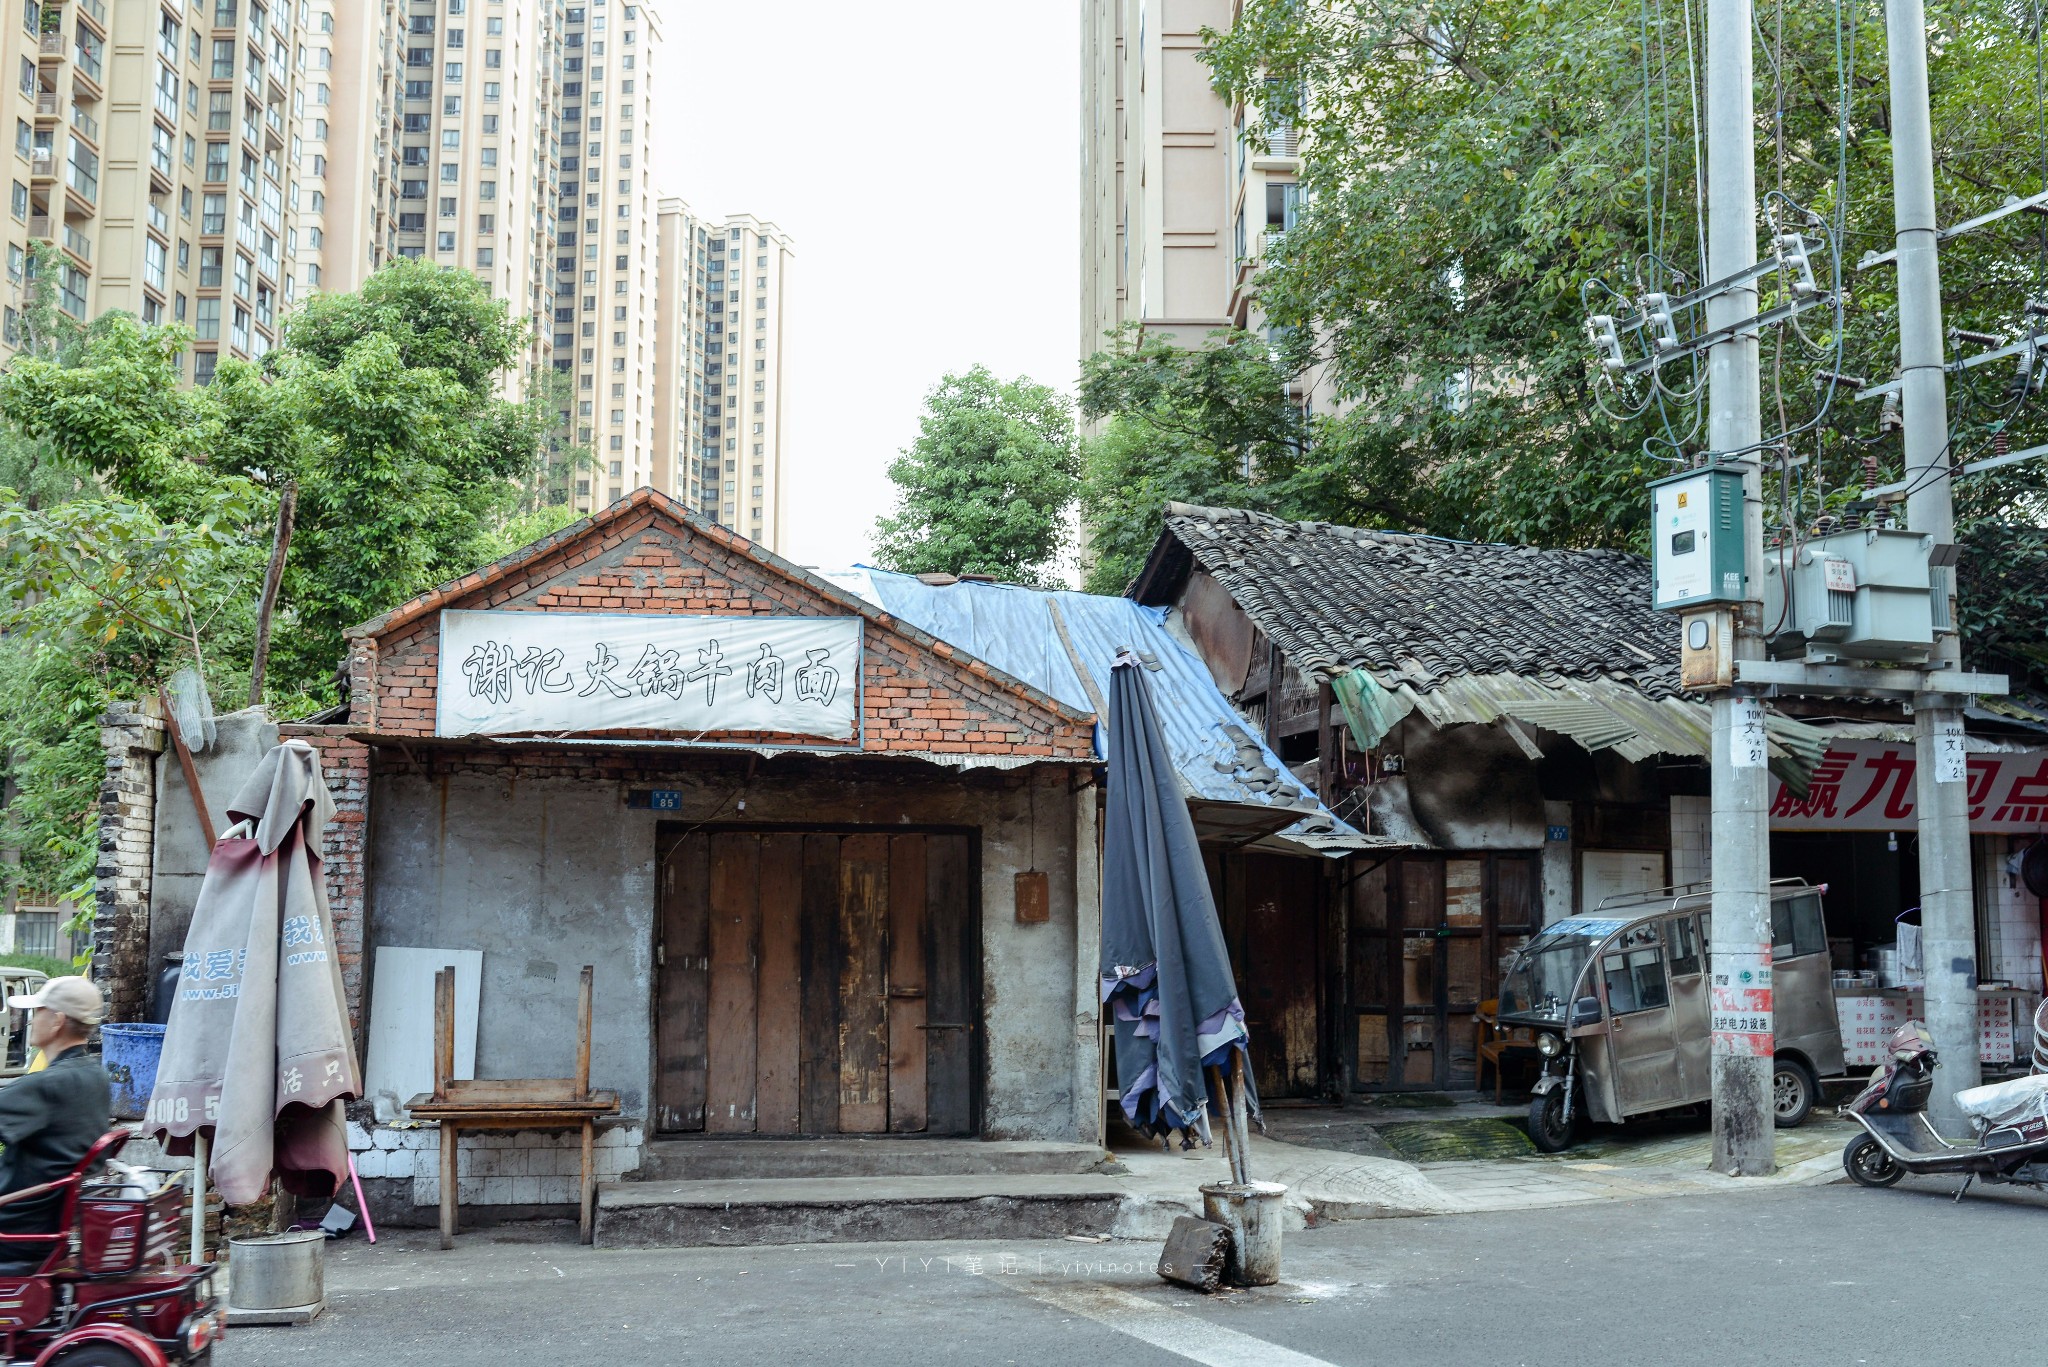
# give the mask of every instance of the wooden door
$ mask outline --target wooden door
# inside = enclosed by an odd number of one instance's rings
[[[1322,870],[1317,859],[1248,853],[1243,857],[1241,938],[1236,946],[1240,995],[1250,1037],[1250,1058],[1259,1095],[1272,1098],[1316,1096],[1320,1091],[1319,938]]]
[[[1474,1085],[1476,1053],[1475,1014],[1480,1002],[1497,994],[1500,960],[1528,937],[1541,906],[1536,857],[1503,853],[1451,857],[1407,856],[1368,869],[1347,880],[1343,907],[1349,922],[1348,1006],[1356,1026],[1345,1042],[1351,1050],[1352,1086],[1365,1091],[1466,1089]]]
[[[656,1128],[662,1132],[781,1135],[975,1132],[978,984],[973,936],[973,855],[966,834],[721,829],[664,836],[659,849]]]

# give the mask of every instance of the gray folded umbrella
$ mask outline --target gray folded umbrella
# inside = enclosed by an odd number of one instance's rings
[[[1222,1112],[1223,1098],[1213,1095],[1204,1066],[1227,1065],[1248,1039],[1227,950],[1194,827],[1153,705],[1145,670],[1127,654],[1113,668],[1108,724],[1108,794],[1103,863],[1101,997],[1112,1013],[1122,1107],[1132,1126],[1154,1137],[1181,1131],[1185,1147],[1197,1137],[1209,1143],[1208,1111]]]
[[[363,1091],[322,875],[321,838],[334,809],[314,748],[296,739],[272,748],[228,807],[229,819],[246,824],[251,833],[220,838],[212,852],[187,939],[148,1117],[152,1131],[172,1154],[190,1155],[200,1131],[211,1136],[209,1175],[226,1202],[243,1205],[267,1196],[273,1175],[286,1190],[312,1197],[331,1196],[348,1174],[343,1102]]]

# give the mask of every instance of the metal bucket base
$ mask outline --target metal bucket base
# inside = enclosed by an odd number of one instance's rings
[[[241,1310],[231,1306],[225,1309],[227,1327],[240,1327],[274,1325],[301,1325],[309,1323],[320,1315],[324,1309],[324,1300],[304,1306],[257,1310]]]
[[[1226,1227],[1231,1232],[1231,1248],[1225,1275],[1227,1281],[1238,1286],[1269,1286],[1279,1282],[1286,1187],[1281,1184],[1256,1181],[1244,1184],[1220,1183],[1201,1186],[1206,1220]]]

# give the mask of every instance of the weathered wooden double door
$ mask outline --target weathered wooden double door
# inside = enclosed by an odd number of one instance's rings
[[[973,930],[976,878],[970,837],[959,833],[717,829],[663,833],[658,851],[656,1128],[664,1132],[781,1135],[918,1133],[965,1135],[977,1130],[978,978]]]

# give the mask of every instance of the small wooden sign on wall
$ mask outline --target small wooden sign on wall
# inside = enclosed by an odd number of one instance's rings
[[[1048,922],[1050,915],[1048,874],[1042,871],[1026,871],[1015,874],[1015,918],[1018,923],[1032,924]]]

